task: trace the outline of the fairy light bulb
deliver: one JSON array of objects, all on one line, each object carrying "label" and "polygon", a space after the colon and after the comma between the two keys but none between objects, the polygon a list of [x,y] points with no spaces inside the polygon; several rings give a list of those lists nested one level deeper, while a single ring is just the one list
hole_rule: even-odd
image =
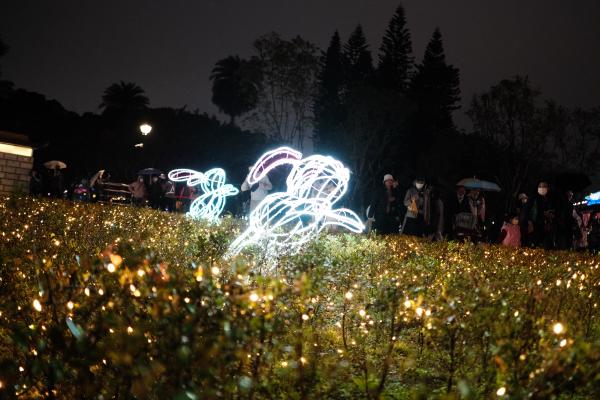
[{"label": "fairy light bulb", "polygon": [[558,322],[553,325],[553,332],[557,335],[562,334],[564,331],[564,326],[559,322]]}]

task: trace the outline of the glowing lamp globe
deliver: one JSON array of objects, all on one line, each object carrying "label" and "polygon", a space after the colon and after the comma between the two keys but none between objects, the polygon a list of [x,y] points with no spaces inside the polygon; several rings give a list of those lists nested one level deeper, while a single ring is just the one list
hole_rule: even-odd
[{"label": "glowing lamp globe", "polygon": [[143,135],[145,136],[149,134],[152,130],[152,126],[146,123],[139,125],[139,129],[142,134]]}]

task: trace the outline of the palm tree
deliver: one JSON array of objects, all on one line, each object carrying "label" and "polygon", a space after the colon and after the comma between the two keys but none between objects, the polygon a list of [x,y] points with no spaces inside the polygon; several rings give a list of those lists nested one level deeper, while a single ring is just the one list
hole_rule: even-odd
[{"label": "palm tree", "polygon": [[117,110],[138,110],[146,108],[149,104],[149,100],[142,88],[135,83],[120,81],[120,83],[114,83],[105,90],[102,96],[102,102],[99,107],[104,109],[105,111],[110,109]]},{"label": "palm tree", "polygon": [[212,90],[212,102],[218,107],[220,111],[230,116],[230,122],[233,126],[236,117],[241,115],[253,109],[258,101],[258,96],[261,74],[258,61],[254,60],[243,60],[237,55],[227,57],[218,61],[215,66],[210,77],[213,83]]}]

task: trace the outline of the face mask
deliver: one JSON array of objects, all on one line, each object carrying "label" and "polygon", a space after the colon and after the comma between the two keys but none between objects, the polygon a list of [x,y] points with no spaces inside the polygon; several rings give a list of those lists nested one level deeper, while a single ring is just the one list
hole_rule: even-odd
[{"label": "face mask", "polygon": [[421,189],[425,186],[424,185],[423,183],[417,183],[416,182],[415,187],[420,190]]},{"label": "face mask", "polygon": [[546,188],[538,188],[538,194],[542,196],[544,196],[548,193],[548,189]]}]

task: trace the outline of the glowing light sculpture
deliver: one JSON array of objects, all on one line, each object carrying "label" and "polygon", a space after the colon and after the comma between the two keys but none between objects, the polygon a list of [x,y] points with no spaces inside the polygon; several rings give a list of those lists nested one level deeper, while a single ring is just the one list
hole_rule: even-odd
[{"label": "glowing light sculpture", "polygon": [[280,147],[261,156],[251,170],[247,178],[250,185],[260,181],[267,173],[278,166],[288,164],[293,167],[286,180],[287,191],[269,194],[261,201],[249,216],[249,227],[231,243],[227,256],[234,256],[247,246],[254,245],[264,246],[269,256],[283,253],[295,253],[327,226],[339,226],[357,233],[364,231],[364,225],[358,216],[352,211],[345,208],[333,209],[333,205],[347,192],[350,173],[341,162],[329,156],[313,155],[302,159],[302,153],[288,147]]},{"label": "glowing light sculpture", "polygon": [[193,218],[207,220],[213,223],[218,222],[218,218],[224,209],[227,196],[232,196],[238,194],[239,190],[230,184],[225,184],[226,179],[226,175],[224,170],[220,168],[213,168],[204,173],[189,169],[176,169],[169,172],[168,176],[171,181],[176,182],[186,182],[189,187],[200,186],[203,194],[198,197],[191,203],[188,215]]},{"label": "glowing light sculpture", "polygon": [[590,205],[600,204],[600,191],[598,192],[592,193],[584,198],[586,199],[587,200],[587,204]]}]

